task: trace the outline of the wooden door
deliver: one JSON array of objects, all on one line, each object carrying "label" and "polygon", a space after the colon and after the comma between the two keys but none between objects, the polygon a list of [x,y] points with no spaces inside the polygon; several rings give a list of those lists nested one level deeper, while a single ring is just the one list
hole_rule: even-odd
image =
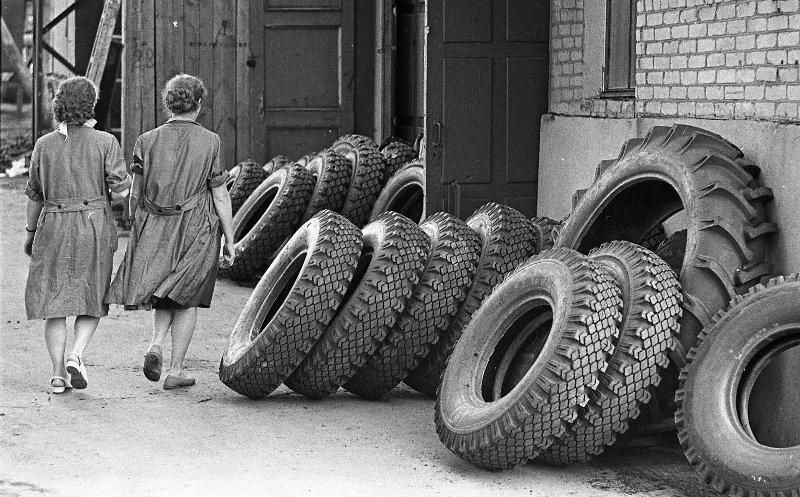
[{"label": "wooden door", "polygon": [[279,153],[295,159],[309,152],[320,150],[330,145],[339,135],[352,132],[353,120],[354,0],[267,0],[250,3],[250,44],[251,56],[247,63],[250,70],[250,109],[251,129],[250,144],[253,160],[264,161]]},{"label": "wooden door", "polygon": [[443,0],[428,3],[426,118],[427,201],[429,213],[444,209],[464,219],[487,201],[498,201],[509,205],[530,216],[536,213],[540,117],[547,111],[548,95],[549,5],[548,0]]}]

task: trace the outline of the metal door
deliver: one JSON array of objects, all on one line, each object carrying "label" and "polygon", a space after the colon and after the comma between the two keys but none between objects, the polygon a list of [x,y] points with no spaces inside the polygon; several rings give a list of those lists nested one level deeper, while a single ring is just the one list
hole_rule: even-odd
[{"label": "metal door", "polygon": [[428,213],[444,209],[464,219],[487,201],[498,201],[509,205],[528,215],[534,215],[536,207],[540,117],[547,111],[548,92],[549,2],[545,0],[444,0],[427,3],[427,55],[426,122],[427,195]]},{"label": "metal door", "polygon": [[267,0],[262,2],[251,2],[250,15],[251,57],[246,63],[250,67],[251,143],[252,157],[260,162],[278,154],[283,154],[295,159],[311,151],[317,151],[330,145],[338,135],[352,132],[353,120],[354,0]]}]

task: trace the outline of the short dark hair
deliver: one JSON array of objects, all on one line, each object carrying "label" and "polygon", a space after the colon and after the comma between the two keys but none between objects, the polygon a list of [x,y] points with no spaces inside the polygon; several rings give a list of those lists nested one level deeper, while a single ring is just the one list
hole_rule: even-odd
[{"label": "short dark hair", "polygon": [[169,80],[166,84],[162,92],[162,98],[163,104],[167,111],[173,114],[182,114],[195,111],[198,107],[201,100],[205,92],[205,87],[202,80],[194,76],[186,74],[178,74]]},{"label": "short dark hair", "polygon": [[52,104],[54,118],[59,122],[63,122],[74,123],[80,125],[93,118],[94,114],[94,109],[98,96],[98,92],[94,83],[90,80],[82,76],[75,76],[62,81],[59,85]]}]

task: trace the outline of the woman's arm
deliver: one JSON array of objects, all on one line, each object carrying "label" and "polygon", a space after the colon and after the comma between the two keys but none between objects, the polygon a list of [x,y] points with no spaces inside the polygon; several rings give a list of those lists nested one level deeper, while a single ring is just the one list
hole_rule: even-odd
[{"label": "woman's arm", "polygon": [[217,215],[219,216],[222,229],[225,240],[225,244],[223,253],[224,257],[223,266],[228,268],[232,265],[235,258],[231,202],[229,192],[224,184],[212,188],[212,196]]},{"label": "woman's arm", "polygon": [[40,215],[43,208],[43,201],[40,200],[28,199],[27,209],[26,240],[24,246],[25,255],[31,256],[34,237]]}]

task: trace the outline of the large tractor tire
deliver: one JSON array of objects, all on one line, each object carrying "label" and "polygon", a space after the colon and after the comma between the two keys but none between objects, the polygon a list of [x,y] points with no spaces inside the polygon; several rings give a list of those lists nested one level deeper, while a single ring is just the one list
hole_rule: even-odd
[{"label": "large tractor tire", "polygon": [[578,407],[585,404],[588,391],[597,384],[596,375],[606,367],[608,355],[614,350],[611,340],[617,333],[622,303],[616,283],[600,264],[570,249],[551,249],[533,257],[499,284],[476,313],[457,344],[443,377],[435,410],[435,420],[438,436],[447,448],[472,464],[491,470],[507,469],[526,462],[566,432],[569,422],[575,419]]},{"label": "large tractor tire", "polygon": [[299,225],[301,217],[309,202],[315,182],[311,173],[297,164],[278,170],[263,181],[233,218],[234,241],[236,252],[236,258],[232,267],[220,273],[236,281],[246,280],[265,267],[274,253]]},{"label": "large tractor tire", "polygon": [[399,316],[396,323],[373,356],[343,387],[350,392],[371,400],[377,400],[384,397],[408,375],[427,355],[431,348],[448,327],[470,289],[480,256],[481,241],[479,236],[462,221],[444,212],[440,212],[433,215],[420,225],[431,241],[430,254],[424,271],[406,306]]},{"label": "large tractor tire", "polygon": [[238,170],[235,179],[229,189],[231,200],[232,213],[235,215],[258,186],[266,179],[268,175],[261,166],[252,160],[248,160],[237,165]]},{"label": "large tractor tire", "polygon": [[356,274],[349,287],[340,311],[303,362],[285,382],[292,390],[311,398],[323,398],[334,392],[345,383],[369,360],[395,323],[398,315],[403,309],[419,279],[428,256],[429,240],[423,231],[411,221],[395,213],[388,213],[363,228],[363,249]]},{"label": "large tractor tire", "polygon": [[494,203],[488,203],[474,212],[467,222],[468,226],[481,236],[481,255],[469,293],[446,331],[442,333],[439,340],[428,354],[404,381],[407,385],[420,392],[431,396],[435,395],[448,359],[463,331],[475,312],[497,284],[520,264],[534,254],[535,244],[535,233],[531,222],[520,213],[510,207]]},{"label": "large tractor tire", "polygon": [[363,227],[369,220],[374,205],[384,185],[384,165],[383,156],[374,148],[360,147],[351,149],[343,154],[350,160],[353,167],[353,171],[347,196],[340,212],[358,226]]},{"label": "large tractor tire", "polygon": [[331,150],[325,150],[312,158],[305,167],[313,174],[315,181],[315,186],[307,207],[301,219],[304,222],[320,211],[326,209],[336,212],[341,210],[348,192],[352,174],[352,166],[349,160],[343,156]]},{"label": "large tractor tire", "polygon": [[355,273],[362,247],[360,230],[342,217],[329,211],[323,211],[302,226],[282,249],[254,289],[233,329],[228,347],[221,360],[219,376],[223,383],[238,393],[255,399],[267,396],[282,383],[300,363],[334,317],[345,296],[349,284]]},{"label": "large tractor tire", "polygon": [[718,135],[691,126],[677,125],[672,127],[655,126],[643,139],[632,139],[625,143],[617,159],[600,163],[594,184],[580,196],[574,210],[561,229],[557,244],[585,253],[607,241],[624,240],[637,243],[655,227],[677,212],[685,211],[687,238],[685,257],[679,273],[684,295],[681,331],[675,350],[670,356],[672,362],[658,390],[665,410],[663,417],[671,419],[675,404],[669,401],[677,384],[677,372],[685,363],[685,355],[704,326],[709,325],[715,313],[725,308],[731,298],[757,284],[773,271],[766,259],[767,240],[778,228],[766,218],[765,204],[773,197],[772,191],[756,183],[757,169],[743,159],[741,151]]},{"label": "large tractor tire", "polygon": [[651,399],[650,387],[660,384],[662,370],[668,365],[667,354],[678,332],[682,300],[677,276],[668,265],[651,251],[629,242],[614,241],[590,251],[590,258],[604,267],[620,287],[623,305],[619,336],[612,340],[615,347],[606,369],[599,373],[599,385],[589,393],[589,402],[578,410],[580,414],[570,429],[570,436],[557,440],[545,451],[539,455],[539,459],[552,464],[571,464],[588,460],[616,442],[619,435],[628,431],[629,421],[638,417],[642,406]]},{"label": "large tractor tire", "polygon": [[385,160],[385,181],[388,181],[393,175],[407,164],[417,158],[417,152],[411,144],[399,138],[394,137],[390,137],[378,148]]},{"label": "large tractor tire", "polygon": [[387,182],[376,201],[372,210],[371,219],[375,219],[384,212],[392,211],[401,214],[417,223],[421,223],[425,217],[425,164],[419,161],[414,161],[396,172]]},{"label": "large tractor tire", "polygon": [[[769,434],[761,433],[750,424],[749,410],[751,397],[765,368],[782,353],[800,346],[800,273],[785,277],[779,277],[750,290],[749,294],[736,297],[727,310],[715,316],[713,324],[702,331],[697,344],[688,354],[688,363],[682,371],[679,389],[676,395],[678,406],[676,417],[679,441],[690,464],[708,484],[721,494],[732,496],[793,497],[800,496],[800,433],[772,428],[786,439],[769,440]],[[796,420],[799,413],[782,411],[782,406],[772,405],[770,409],[776,426],[788,416]],[[786,398],[784,407],[789,403],[790,388],[796,393],[797,384],[784,383]],[[761,389],[775,386],[762,384]]]}]

